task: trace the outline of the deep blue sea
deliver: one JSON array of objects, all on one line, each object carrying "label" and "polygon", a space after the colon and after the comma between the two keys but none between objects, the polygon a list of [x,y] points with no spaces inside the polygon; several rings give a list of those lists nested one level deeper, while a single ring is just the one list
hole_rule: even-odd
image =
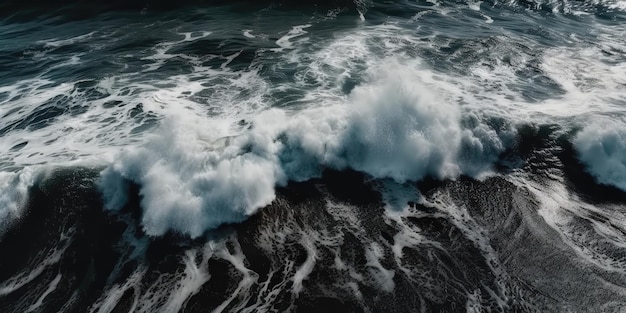
[{"label": "deep blue sea", "polygon": [[626,0],[470,0],[192,1],[188,0],[72,1],[7,0],[0,4],[0,312],[626,312]]}]

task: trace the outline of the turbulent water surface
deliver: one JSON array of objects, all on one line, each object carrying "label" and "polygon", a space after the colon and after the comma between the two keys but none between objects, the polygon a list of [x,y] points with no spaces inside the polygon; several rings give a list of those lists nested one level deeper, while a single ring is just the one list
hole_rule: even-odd
[{"label": "turbulent water surface", "polygon": [[626,308],[626,4],[623,0],[393,1],[61,1],[54,2],[29,0],[0,3],[0,312],[624,312]]}]

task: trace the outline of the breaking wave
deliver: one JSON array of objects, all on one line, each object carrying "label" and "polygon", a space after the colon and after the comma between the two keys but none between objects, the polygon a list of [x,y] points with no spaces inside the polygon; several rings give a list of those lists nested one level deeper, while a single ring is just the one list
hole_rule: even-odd
[{"label": "breaking wave", "polygon": [[612,185],[626,192],[626,126],[622,123],[611,121],[604,121],[601,123],[594,123],[587,126],[578,133],[574,140],[574,144],[578,152],[580,160],[585,164],[589,173],[595,176],[598,182],[607,185]]},{"label": "breaking wave", "polygon": [[32,169],[28,168],[17,173],[7,172],[0,172],[0,240],[8,227],[18,219],[21,217],[23,209],[26,203],[28,194],[28,189],[33,183],[35,176]]},{"label": "breaking wave", "polygon": [[279,109],[265,110],[250,121],[237,123],[238,134],[224,138],[210,125],[218,121],[180,114],[167,119],[157,135],[140,147],[127,149],[102,174],[101,185],[107,209],[120,210],[125,204],[129,187],[128,181],[139,185],[143,211],[143,225],[149,235],[161,235],[170,230],[197,237],[205,231],[227,223],[239,222],[275,200],[275,186],[284,186],[289,180],[302,181],[319,176],[324,168],[357,170],[376,178],[390,178],[397,182],[418,181],[426,177],[454,179],[462,174],[477,176],[487,172],[506,146],[497,132],[486,125],[477,122],[473,129],[462,126],[461,109],[457,104],[447,102],[431,92],[427,83],[396,61],[387,61],[374,71],[369,82],[355,88],[345,102],[292,112]]},{"label": "breaking wave", "polygon": [[458,312],[618,312],[624,308],[626,273],[626,110],[626,62],[623,0],[403,1],[340,0],[308,1],[189,0],[175,1],[47,1],[0,2],[0,161],[0,252],[11,257],[0,257],[0,312],[254,312],[382,312]]}]

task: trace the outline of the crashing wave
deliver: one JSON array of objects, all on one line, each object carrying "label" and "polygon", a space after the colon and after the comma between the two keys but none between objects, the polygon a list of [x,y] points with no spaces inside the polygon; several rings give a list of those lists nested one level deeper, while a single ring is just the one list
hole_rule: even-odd
[{"label": "crashing wave", "polygon": [[35,178],[34,170],[30,168],[25,168],[18,173],[8,172],[0,172],[0,239],[13,222],[21,217],[23,209],[27,200],[28,188],[32,185]]},{"label": "crashing wave", "polygon": [[461,108],[457,105],[438,98],[418,75],[406,70],[396,61],[385,64],[372,73],[370,82],[354,89],[345,103],[323,106],[292,113],[277,109],[267,110],[254,117],[250,126],[239,130],[239,134],[224,139],[209,121],[182,115],[167,119],[158,135],[141,147],[128,149],[120,155],[115,163],[103,171],[100,184],[107,208],[117,210],[123,207],[127,198],[129,181],[139,185],[143,211],[143,226],[149,235],[161,235],[170,230],[197,237],[205,231],[226,223],[239,222],[274,200],[276,186],[284,186],[289,180],[302,181],[319,176],[323,168],[358,170],[376,178],[388,178],[400,183],[431,177],[439,179],[453,179],[462,174],[477,176],[489,171],[492,164],[506,147],[496,131],[476,121],[463,126]]},{"label": "crashing wave", "polygon": [[595,176],[598,182],[604,184],[614,186],[626,192],[626,130],[625,125],[615,122],[604,122],[587,125],[583,130],[578,133],[573,142],[578,152],[580,160],[585,164],[589,173]]}]

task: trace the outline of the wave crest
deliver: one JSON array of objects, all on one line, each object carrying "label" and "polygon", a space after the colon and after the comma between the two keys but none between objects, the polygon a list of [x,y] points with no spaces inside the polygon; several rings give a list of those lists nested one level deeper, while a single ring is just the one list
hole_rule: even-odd
[{"label": "wave crest", "polygon": [[209,120],[181,115],[173,115],[165,121],[159,134],[143,146],[124,151],[115,163],[103,171],[100,185],[108,208],[119,209],[125,204],[128,179],[140,186],[144,228],[149,235],[159,235],[172,230],[195,237],[222,224],[238,222],[272,202],[275,197],[274,187],[286,184],[288,180],[303,181],[319,175],[324,168],[343,169],[349,168],[366,173],[375,178],[389,178],[401,183],[420,180],[428,176],[440,179],[455,178],[461,174],[476,175],[487,171],[505,147],[497,132],[476,119],[473,127],[466,128],[461,121],[462,111],[458,104],[451,102],[431,91],[429,71],[410,71],[397,62],[384,62],[384,66],[374,69],[369,83],[356,87],[346,101],[303,110],[295,113],[273,108],[261,113],[248,124],[244,121]]},{"label": "wave crest", "polygon": [[32,168],[26,167],[18,173],[8,172],[0,172],[0,238],[4,235],[7,230],[15,220],[19,219],[22,215],[22,211],[25,206],[27,200],[28,190],[33,184],[36,178],[35,172]]},{"label": "wave crest", "polygon": [[573,142],[575,147],[578,152],[580,160],[587,166],[587,171],[595,177],[599,183],[614,186],[626,192],[626,136],[625,125],[612,122],[590,124],[577,134]]}]

